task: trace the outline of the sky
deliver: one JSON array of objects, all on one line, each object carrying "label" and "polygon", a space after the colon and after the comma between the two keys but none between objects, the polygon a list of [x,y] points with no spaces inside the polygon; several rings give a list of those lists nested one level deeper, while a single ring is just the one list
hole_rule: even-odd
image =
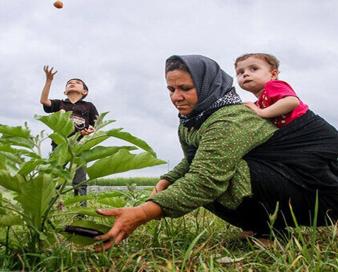
[{"label": "sky", "polygon": [[[119,176],[159,176],[176,165],[183,156],[177,137],[178,116],[170,101],[164,76],[164,63],[167,57],[176,54],[201,54],[216,60],[227,73],[234,76],[234,60],[240,55],[251,52],[263,52],[273,54],[281,61],[279,79],[289,82],[303,101],[314,111],[338,128],[337,104],[338,100],[337,80],[338,72],[338,1],[334,0],[189,0],[125,0],[121,1],[107,0],[64,0],[64,9],[56,9],[53,5],[54,0],[0,0],[0,94],[1,100],[0,123],[13,126],[22,125],[27,122],[34,136],[47,127],[34,119],[34,115],[44,115],[39,99],[45,80],[43,65],[53,66],[58,72],[55,76],[49,98],[65,99],[63,92],[66,81],[75,77],[83,79],[90,89],[86,100],[94,103],[99,112],[109,112],[108,119],[116,119],[111,128],[121,128],[146,141],[155,151],[159,158],[169,162],[165,165],[124,173]],[[234,84],[243,101],[254,101],[255,97],[240,89],[234,77]],[[47,155],[51,144],[47,140],[42,147]]]}]

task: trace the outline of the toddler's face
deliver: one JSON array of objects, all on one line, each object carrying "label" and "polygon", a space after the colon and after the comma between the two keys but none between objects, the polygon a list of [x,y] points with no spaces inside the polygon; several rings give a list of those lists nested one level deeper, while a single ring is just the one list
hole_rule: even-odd
[{"label": "toddler's face", "polygon": [[87,94],[87,90],[85,90],[83,85],[82,81],[74,79],[69,81],[68,82],[66,86],[65,93],[67,95],[71,92],[76,92],[82,94],[82,96],[86,94]]},{"label": "toddler's face", "polygon": [[261,59],[253,57],[250,57],[246,59],[237,63],[236,72],[237,80],[241,88],[250,92],[258,96],[263,89],[265,84],[269,81],[277,78],[278,72],[276,69],[272,69],[270,65],[265,61]]}]

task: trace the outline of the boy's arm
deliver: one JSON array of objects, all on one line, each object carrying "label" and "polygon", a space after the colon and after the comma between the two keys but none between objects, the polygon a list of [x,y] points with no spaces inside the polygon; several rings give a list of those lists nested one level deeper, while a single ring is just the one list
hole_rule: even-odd
[{"label": "boy's arm", "polygon": [[95,132],[94,126],[97,118],[99,114],[95,106],[91,103],[90,102],[89,117],[89,127],[84,129],[80,131],[80,134],[83,136],[88,135],[94,132]]},{"label": "boy's arm", "polygon": [[48,66],[44,66],[44,68],[43,69],[46,75],[46,81],[42,91],[40,99],[40,103],[46,106],[50,107],[51,105],[51,100],[49,99],[49,95],[51,84],[53,80],[54,76],[57,72],[58,71],[53,72],[53,66],[50,70]]},{"label": "boy's arm", "polygon": [[94,126],[97,119],[99,115],[99,114],[94,104],[90,104],[92,105],[90,112],[90,125]]},{"label": "boy's arm", "polygon": [[246,102],[245,105],[246,106],[251,109],[258,115],[264,118],[273,118],[290,112],[296,108],[300,103],[299,99],[297,97],[293,96],[287,96],[277,101],[269,107],[262,109],[255,105],[254,103],[250,102]]}]

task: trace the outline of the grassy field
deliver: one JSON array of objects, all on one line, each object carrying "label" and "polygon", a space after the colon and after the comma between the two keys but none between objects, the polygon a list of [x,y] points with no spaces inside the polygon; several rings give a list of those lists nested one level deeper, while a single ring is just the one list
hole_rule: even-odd
[{"label": "grassy field", "polygon": [[[31,254],[19,249],[5,249],[3,243],[0,248],[0,271],[148,271],[270,271],[338,271],[338,250],[337,225],[323,228],[298,228],[290,229],[288,238],[275,240],[270,247],[264,247],[255,240],[240,239],[239,235],[241,230],[228,224],[202,208],[181,218],[156,220],[142,226],[120,245],[113,248],[109,251],[101,253],[95,253],[91,247],[86,248],[77,246],[64,240],[62,236],[56,236],[57,240],[44,251],[38,254]],[[150,192],[132,191],[124,195],[129,205],[135,205],[145,199]],[[93,197],[88,203],[91,208],[102,207]],[[62,220],[72,220],[62,215]]]}]

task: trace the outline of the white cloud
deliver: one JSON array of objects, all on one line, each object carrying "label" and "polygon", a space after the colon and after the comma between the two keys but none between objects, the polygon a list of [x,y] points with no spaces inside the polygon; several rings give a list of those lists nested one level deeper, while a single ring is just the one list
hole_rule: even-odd
[{"label": "white cloud", "polygon": [[[100,111],[110,111],[110,117],[117,120],[116,125],[146,140],[163,160],[170,161],[170,167],[180,160],[182,155],[177,138],[177,113],[170,103],[164,79],[164,60],[172,54],[203,54],[215,59],[228,73],[233,75],[233,62],[237,56],[248,52],[261,51],[273,53],[281,60],[281,79],[289,81],[304,101],[338,128],[338,118],[336,112],[338,97],[336,90],[338,39],[336,34],[337,24],[338,2],[333,0],[320,2],[313,0],[293,1],[241,0],[235,1],[213,0],[174,0],[170,1],[148,0],[136,1],[132,0],[118,1],[104,0],[96,1],[64,0],[64,8],[59,10],[54,8],[51,1],[42,1],[2,0],[0,14],[0,58],[2,62],[0,69],[0,86],[2,106],[0,110],[1,123],[19,125],[28,120],[35,133],[44,127],[33,119],[34,114],[44,114],[38,100],[44,82],[43,65],[48,64],[54,66],[58,71],[52,86],[51,97],[61,98],[66,80],[73,77],[79,77],[85,80],[90,89],[88,100],[93,101]],[[159,175],[167,166],[142,170],[144,175]],[[239,89],[240,94],[246,99],[254,98]]]}]

